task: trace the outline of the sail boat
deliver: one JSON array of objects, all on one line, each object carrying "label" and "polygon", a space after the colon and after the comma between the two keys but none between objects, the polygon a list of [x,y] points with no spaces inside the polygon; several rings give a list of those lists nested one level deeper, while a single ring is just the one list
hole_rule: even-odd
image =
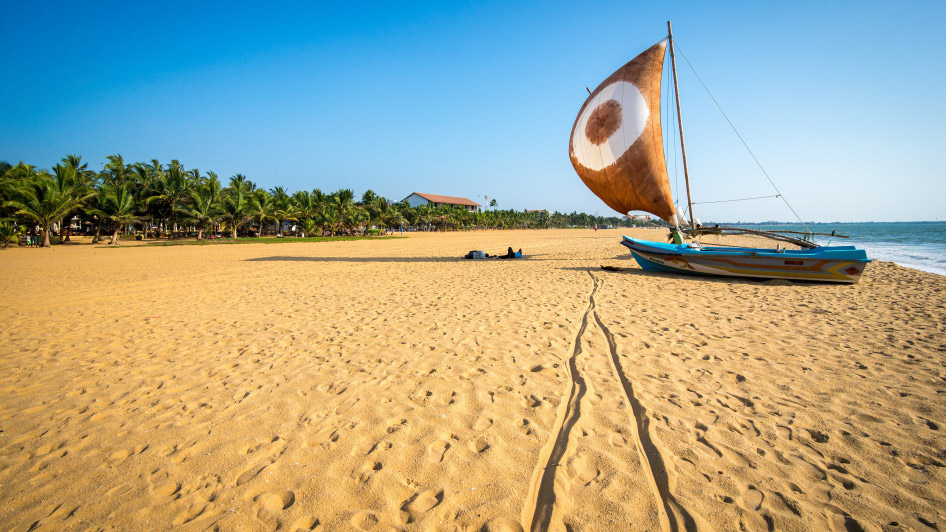
[{"label": "sail boat", "polygon": [[[644,270],[716,276],[801,280],[846,283],[857,282],[867,263],[871,262],[864,251],[851,246],[819,246],[814,243],[810,231],[801,238],[790,236],[791,231],[761,231],[731,227],[702,228],[694,218],[690,194],[671,26],[669,20],[667,37],[643,52],[605,79],[589,96],[580,110],[571,132],[569,155],[575,170],[586,185],[611,208],[625,215],[634,210],[649,212],[671,224],[672,243],[655,242],[626,237],[621,242]],[[670,52],[690,219],[688,229],[685,219],[675,209],[665,161],[660,116],[661,81],[665,56],[668,48]],[[696,242],[686,243],[685,237],[697,237],[706,234],[754,234],[779,241],[775,249],[702,245]],[[781,241],[797,245],[801,249],[781,249]]]}]

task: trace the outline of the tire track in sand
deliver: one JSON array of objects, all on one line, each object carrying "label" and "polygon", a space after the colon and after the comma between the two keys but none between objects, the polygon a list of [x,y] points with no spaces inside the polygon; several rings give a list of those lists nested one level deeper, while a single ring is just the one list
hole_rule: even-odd
[{"label": "tire track in sand", "polygon": [[[687,530],[696,530],[696,524],[690,515],[675,500],[669,490],[668,474],[659,451],[650,437],[648,430],[648,420],[645,409],[635,397],[632,384],[626,377],[618,355],[616,342],[612,333],[604,324],[593,305],[592,312],[597,325],[606,338],[609,348],[609,362],[616,378],[620,383],[626,402],[631,423],[631,429],[642,464],[657,503],[661,526],[664,531]],[[597,282],[597,278],[589,272]]]},{"label": "tire track in sand", "polygon": [[537,466],[533,473],[526,502],[523,508],[521,519],[524,529],[532,531],[548,530],[552,518],[554,503],[556,499],[554,484],[556,472],[565,454],[569,433],[580,417],[580,401],[588,389],[584,379],[578,371],[576,359],[582,351],[581,341],[587,327],[594,303],[594,296],[598,288],[598,280],[593,278],[594,284],[577,333],[574,339],[573,352],[567,361],[568,373],[568,384],[565,396],[559,406],[553,431],[554,436],[541,449]]},{"label": "tire track in sand", "polygon": [[529,486],[529,492],[522,511],[521,520],[525,530],[544,531],[553,527],[553,521],[562,519],[556,504],[556,476],[563,466],[562,462],[569,453],[569,435],[580,419],[582,399],[588,391],[588,385],[577,364],[578,357],[583,353],[582,340],[590,324],[598,327],[608,343],[608,364],[620,385],[629,420],[629,427],[642,467],[643,474],[655,500],[661,529],[665,531],[696,530],[694,519],[670,495],[668,475],[657,447],[653,442],[647,429],[648,422],[645,409],[634,395],[632,385],[625,375],[618,356],[616,342],[612,333],[604,324],[596,310],[595,296],[605,282],[589,272],[593,285],[578,331],[575,336],[572,354],[567,360],[568,374],[568,384],[557,413],[551,437],[542,449]]}]

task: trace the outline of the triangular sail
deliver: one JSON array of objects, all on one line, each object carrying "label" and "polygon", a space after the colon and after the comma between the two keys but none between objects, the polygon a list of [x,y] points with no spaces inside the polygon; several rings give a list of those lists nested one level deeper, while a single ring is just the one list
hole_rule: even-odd
[{"label": "triangular sail", "polygon": [[671,190],[664,157],[660,116],[661,79],[667,40],[656,44],[616,71],[597,87],[585,102],[572,129],[569,152],[573,166],[585,184],[610,207],[623,214],[636,209],[649,212],[669,222],[673,220],[674,212]]}]

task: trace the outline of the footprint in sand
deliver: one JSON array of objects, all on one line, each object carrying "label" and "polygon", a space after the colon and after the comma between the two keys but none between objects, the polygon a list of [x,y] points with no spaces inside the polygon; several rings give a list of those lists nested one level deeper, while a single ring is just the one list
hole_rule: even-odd
[{"label": "footprint in sand", "polygon": [[235,483],[236,486],[240,486],[248,482],[257,476],[262,470],[266,468],[269,464],[263,465],[258,464],[245,471],[236,478]]},{"label": "footprint in sand", "polygon": [[471,451],[475,453],[479,453],[485,451],[489,446],[488,441],[483,437],[477,437],[469,442],[468,446]]},{"label": "footprint in sand", "polygon": [[363,483],[367,482],[372,476],[375,472],[379,471],[383,468],[383,464],[380,462],[372,460],[369,460],[362,465],[361,472],[359,476],[359,481]]},{"label": "footprint in sand", "polygon": [[441,462],[446,450],[451,446],[447,441],[438,440],[431,444],[428,448],[427,456],[429,461],[436,463]]},{"label": "footprint in sand", "polygon": [[290,526],[288,530],[291,532],[303,532],[315,529],[319,524],[319,520],[317,518],[309,516],[311,517],[303,517],[299,519],[294,522]]},{"label": "footprint in sand", "polygon": [[108,460],[108,462],[111,466],[115,466],[120,464],[127,458],[131,455],[130,451],[123,449],[111,454]]},{"label": "footprint in sand", "polygon": [[203,514],[207,507],[207,505],[203,503],[198,503],[190,506],[176,516],[172,522],[175,526],[179,526],[188,523]]},{"label": "footprint in sand", "polygon": [[746,510],[755,511],[760,508],[764,498],[764,494],[752,486],[748,486],[746,490],[741,495],[738,500],[739,505],[746,509]]},{"label": "footprint in sand", "polygon": [[440,503],[443,495],[443,491],[430,490],[426,490],[416,494],[406,502],[402,508],[407,511],[416,516],[425,513],[436,506]]},{"label": "footprint in sand", "polygon": [[365,510],[363,511],[356,512],[351,519],[350,523],[355,529],[365,531],[373,530],[379,523],[377,516],[373,512]]},{"label": "footprint in sand", "polygon": [[473,425],[473,429],[478,431],[482,431],[492,426],[492,420],[486,417],[479,417]]},{"label": "footprint in sand", "polygon": [[588,484],[598,476],[599,471],[590,458],[581,454],[571,460],[569,471],[573,477],[578,479],[586,485]]},{"label": "footprint in sand", "polygon": [[178,482],[170,481],[155,487],[154,492],[158,495],[164,497],[170,497],[176,494],[180,490],[181,486]]},{"label": "footprint in sand", "polygon": [[518,431],[525,435],[531,435],[533,431],[530,425],[530,423],[527,419],[523,419],[521,423],[518,427]]},{"label": "footprint in sand", "polygon": [[369,441],[362,441],[353,447],[351,453],[353,457],[369,455],[376,447],[376,443]]},{"label": "footprint in sand", "polygon": [[541,403],[540,399],[532,395],[524,395],[520,403],[523,406],[527,408],[534,408],[538,407]]},{"label": "footprint in sand", "polygon": [[267,510],[274,513],[287,509],[293,505],[295,501],[295,497],[294,492],[286,490],[287,491],[265,492],[255,497],[253,501],[260,504]]},{"label": "footprint in sand", "polygon": [[386,430],[389,435],[400,430],[403,426],[407,424],[407,420],[403,418],[398,418],[396,419],[388,420],[389,425]]}]

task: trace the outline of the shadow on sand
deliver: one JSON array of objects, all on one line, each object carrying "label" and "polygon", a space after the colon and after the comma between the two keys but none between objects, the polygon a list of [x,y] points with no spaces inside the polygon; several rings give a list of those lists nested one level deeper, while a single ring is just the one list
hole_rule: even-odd
[{"label": "shadow on sand", "polygon": [[798,286],[812,285],[819,286],[826,284],[809,281],[800,281],[781,279],[774,279],[731,277],[722,277],[707,275],[692,275],[677,273],[648,271],[638,268],[622,267],[621,271],[609,271],[601,269],[599,265],[584,267],[563,267],[558,269],[572,271],[587,272],[600,275],[604,278],[611,276],[628,276],[650,278],[655,280],[662,279],[704,284],[709,283],[731,285],[765,285]]},{"label": "shadow on sand", "polygon": [[425,262],[431,263],[442,262],[473,262],[457,257],[319,257],[297,256],[270,256],[245,259],[245,261],[251,262],[255,261],[270,262],[339,262],[362,263],[392,263]]}]

